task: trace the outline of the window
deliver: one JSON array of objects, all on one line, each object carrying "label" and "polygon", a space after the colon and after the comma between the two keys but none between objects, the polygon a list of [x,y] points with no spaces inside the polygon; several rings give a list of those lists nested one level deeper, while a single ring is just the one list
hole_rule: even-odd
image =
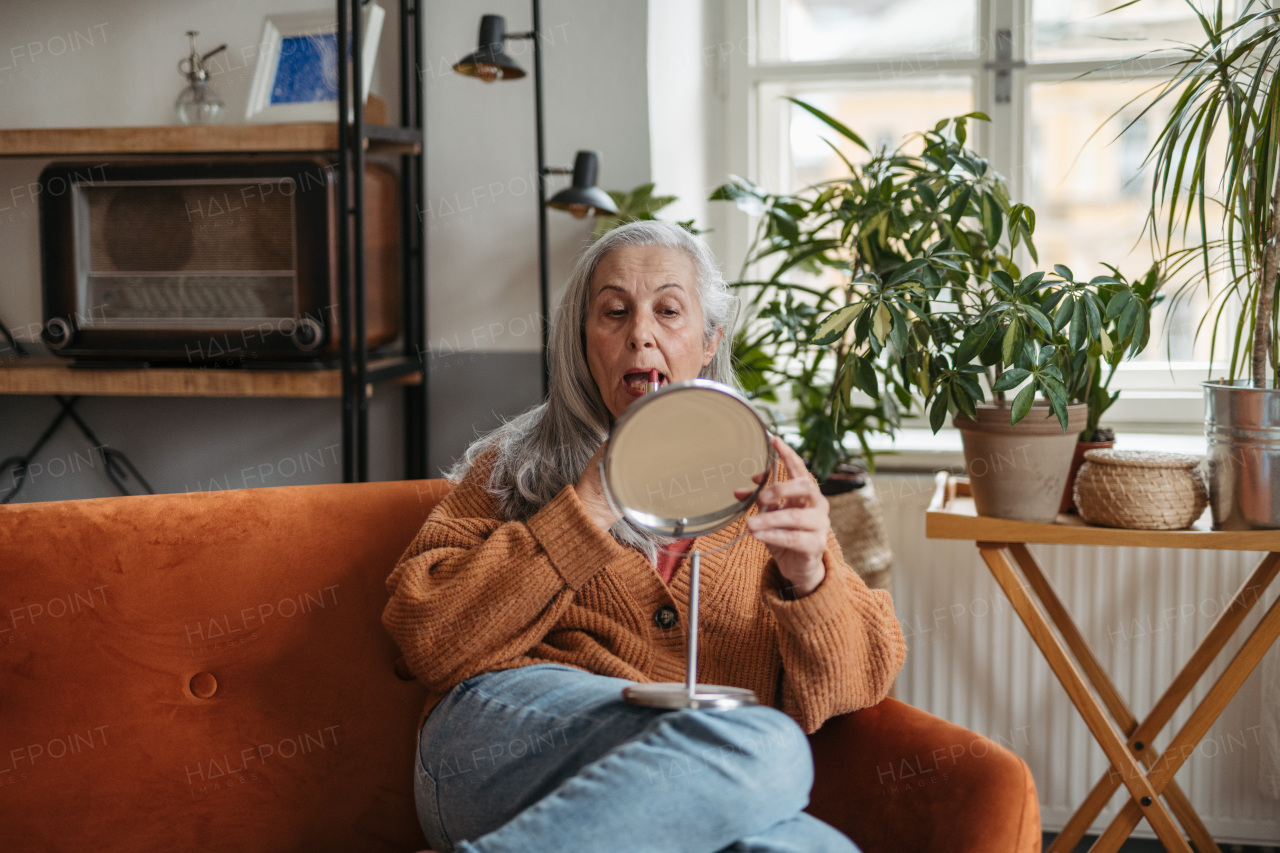
[{"label": "window", "polygon": [[[908,132],[932,126],[938,119],[978,109],[992,118],[990,125],[976,124],[969,140],[1009,182],[1013,196],[1031,205],[1037,213],[1036,241],[1042,269],[1063,262],[1081,278],[1105,273],[1104,261],[1137,278],[1151,265],[1153,251],[1143,231],[1151,180],[1142,160],[1164,117],[1155,110],[1139,122],[1132,101],[1160,81],[1158,62],[1117,62],[1176,40],[1198,41],[1199,27],[1184,0],[1144,0],[1111,15],[1112,0],[726,0],[726,33],[745,50],[734,52],[729,72],[727,172],[746,175],[769,189],[792,191],[844,171],[837,155],[821,140],[823,125],[782,97],[800,97],[836,116],[873,145],[896,146]],[[1138,362],[1122,366],[1113,386],[1126,390],[1106,420],[1130,429],[1195,431],[1203,416],[1199,382],[1208,376],[1209,332],[1195,340],[1195,328],[1212,306],[1200,295],[1175,305],[1169,299],[1155,312],[1152,341]],[[750,236],[746,227],[729,234],[729,257],[742,258]],[[858,151],[841,149],[852,160]]]}]

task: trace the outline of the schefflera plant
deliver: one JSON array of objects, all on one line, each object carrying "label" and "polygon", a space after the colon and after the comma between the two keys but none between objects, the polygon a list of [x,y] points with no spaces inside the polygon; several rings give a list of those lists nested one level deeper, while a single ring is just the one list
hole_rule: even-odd
[{"label": "schefflera plant", "polygon": [[[857,133],[811,104],[791,99],[868,156],[864,162],[853,163],[833,144],[848,173],[790,194],[772,194],[740,177],[718,188],[711,198],[731,201],[760,219],[739,286],[749,293],[747,320],[734,347],[743,385],[767,401],[772,387],[789,386],[804,457],[820,480],[849,456],[845,437],[857,438],[864,462],[874,462],[867,435],[894,432],[905,417],[925,413],[936,432],[949,412],[971,415],[989,391],[998,404],[1012,391],[1011,422],[1024,418],[1037,394],[1047,400],[1065,425],[1066,405],[1106,392],[1101,370],[1146,345],[1150,306],[1118,272],[1080,284],[1066,267],[1023,277],[1013,256],[1021,245],[1035,263],[1035,211],[1011,200],[1005,183],[984,158],[966,147],[968,122],[987,118],[977,113],[945,119],[894,149],[872,152]],[[747,279],[745,271],[765,268],[762,278]]]},{"label": "schefflera plant", "polygon": [[[1013,251],[1024,243],[1034,259],[1034,214],[1028,206],[1011,202],[1006,186],[984,158],[965,147],[970,120],[987,120],[979,112],[941,120],[931,129],[908,137],[897,149],[872,151],[858,134],[814,105],[790,98],[867,156],[856,163],[832,146],[848,172],[790,194],[774,194],[739,176],[717,189],[711,199],[732,201],[758,219],[756,233],[737,284],[747,294],[746,319],[733,346],[742,384],[759,399],[770,403],[775,388],[788,387],[803,456],[819,480],[855,455],[872,468],[874,461],[869,435],[895,432],[904,418],[915,414],[925,391],[913,379],[921,365],[930,370],[928,356],[917,353],[921,362],[904,361],[917,307],[930,315],[941,294],[959,294],[999,270],[1018,277]],[[937,324],[961,323],[962,316],[938,308]],[[847,438],[856,438],[859,450],[851,452]],[[870,396],[853,398],[854,387]],[[949,328],[937,340],[953,336]]]},{"label": "schefflera plant", "polygon": [[1039,396],[1066,430],[1069,404],[1090,402],[1094,394],[1108,394],[1099,378],[1104,367],[1113,372],[1120,361],[1141,351],[1150,337],[1150,306],[1159,279],[1151,274],[1136,285],[1110,266],[1112,274],[1078,282],[1069,268],[1056,264],[1052,275],[1037,270],[1019,279],[999,268],[984,278],[970,278],[962,284],[941,284],[942,274],[957,272],[950,252],[941,248],[905,265],[887,282],[870,273],[851,283],[852,300],[820,321],[812,343],[819,347],[845,342],[848,352],[837,377],[841,395],[850,400],[854,387],[876,400],[881,396],[883,375],[893,373],[893,382],[916,390],[934,433],[944,425],[948,413],[976,417],[976,404],[988,401],[985,385],[996,405],[1009,407],[1011,425],[1026,417]]}]

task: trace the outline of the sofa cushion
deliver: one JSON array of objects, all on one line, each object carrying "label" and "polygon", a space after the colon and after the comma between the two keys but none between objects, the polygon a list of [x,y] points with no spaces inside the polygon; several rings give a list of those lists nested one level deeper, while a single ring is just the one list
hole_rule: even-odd
[{"label": "sofa cushion", "polygon": [[434,481],[313,486],[0,506],[0,826],[7,841],[25,849],[282,851],[411,850],[423,845],[413,809],[412,780],[415,726],[425,692],[394,674],[397,651],[378,619],[388,596],[383,582],[447,484]]},{"label": "sofa cushion", "polygon": [[1041,849],[1041,826],[1035,784],[1026,764],[1019,756],[981,735],[889,697],[874,707],[831,719],[810,737],[815,759],[815,784],[808,812],[848,834],[864,853],[929,853],[940,850],[970,853],[1038,853]]}]

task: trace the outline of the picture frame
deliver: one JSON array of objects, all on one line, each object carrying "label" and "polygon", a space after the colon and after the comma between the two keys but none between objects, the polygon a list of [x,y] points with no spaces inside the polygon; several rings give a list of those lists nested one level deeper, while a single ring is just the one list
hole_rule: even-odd
[{"label": "picture frame", "polygon": [[[334,9],[324,11],[274,14],[265,17],[245,118],[249,122],[290,122],[335,121],[337,117],[337,26]],[[367,99],[385,14],[377,3],[369,2],[362,7],[362,99]]]}]

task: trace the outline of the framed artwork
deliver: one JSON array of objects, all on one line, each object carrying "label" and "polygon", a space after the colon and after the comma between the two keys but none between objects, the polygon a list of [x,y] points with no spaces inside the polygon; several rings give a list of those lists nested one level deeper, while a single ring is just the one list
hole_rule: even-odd
[{"label": "framed artwork", "polygon": [[[334,11],[267,15],[259,45],[260,51],[247,104],[246,121],[257,122],[335,121],[337,117],[338,84],[337,75],[337,28]],[[370,1],[362,7],[362,100],[367,98],[385,13],[379,5]]]}]

